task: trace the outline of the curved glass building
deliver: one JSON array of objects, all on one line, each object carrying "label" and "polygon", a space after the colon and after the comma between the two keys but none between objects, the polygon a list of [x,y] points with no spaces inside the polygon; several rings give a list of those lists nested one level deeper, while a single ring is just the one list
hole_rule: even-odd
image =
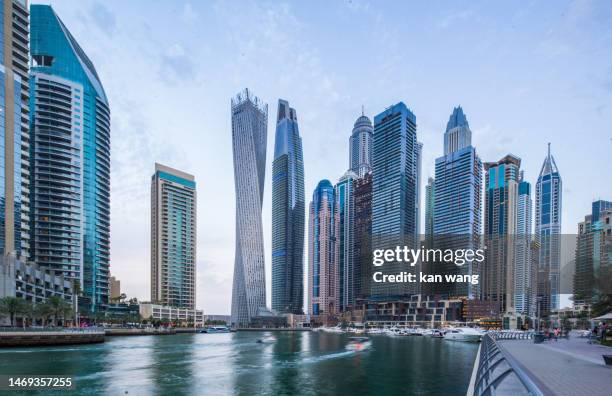
[{"label": "curved glass building", "polygon": [[349,161],[350,159],[349,169],[360,177],[371,171],[372,155],[373,128],[371,120],[366,116],[362,113],[362,115],[355,122],[349,141]]},{"label": "curved glass building", "polygon": [[265,177],[268,106],[246,89],[231,100],[233,157],[236,198],[236,245],[232,295],[231,322],[233,327],[247,327],[258,312],[258,308],[265,308],[266,301],[265,280],[265,267],[262,216],[262,207]]},{"label": "curved glass building", "polygon": [[31,169],[31,203],[32,207],[31,226],[32,238],[31,257],[39,264],[50,268],[80,282],[82,290],[92,312],[108,304],[109,286],[110,233],[110,112],[108,100],[93,64],[51,7],[47,5],[31,5],[31,50],[32,64],[30,82]]},{"label": "curved glass building", "polygon": [[296,111],[284,100],[279,100],[276,129],[274,159],[272,165],[272,308],[277,312],[303,314],[303,269],[305,217],[304,172],[302,141],[299,134]]}]

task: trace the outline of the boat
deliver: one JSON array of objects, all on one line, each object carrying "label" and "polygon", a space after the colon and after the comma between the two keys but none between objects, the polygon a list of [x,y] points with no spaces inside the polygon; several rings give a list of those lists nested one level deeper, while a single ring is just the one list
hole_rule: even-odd
[{"label": "boat", "polygon": [[257,343],[266,344],[270,344],[276,342],[276,338],[272,336],[264,336],[263,338],[259,339],[256,341]]},{"label": "boat", "polygon": [[230,331],[230,329],[228,327],[224,326],[214,326],[203,329],[199,332],[202,333],[211,334],[218,333],[229,333]]},{"label": "boat", "polygon": [[377,328],[369,328],[367,331],[368,334],[385,334],[385,331],[383,329]]},{"label": "boat", "polygon": [[422,335],[425,336],[435,338],[443,338],[444,336],[444,331],[443,331],[439,329],[430,329],[423,331]]},{"label": "boat", "polygon": [[459,328],[452,328],[447,331],[443,336],[445,340],[457,341],[470,342],[477,342],[481,341],[482,333],[475,329],[468,327],[463,327]]},{"label": "boat", "polygon": [[349,341],[346,347],[347,350],[360,351],[366,350],[367,349],[371,347],[371,340],[367,337],[349,337]]},{"label": "boat", "polygon": [[322,330],[326,332],[335,333],[344,333],[344,331],[340,325],[333,327],[324,327]]}]

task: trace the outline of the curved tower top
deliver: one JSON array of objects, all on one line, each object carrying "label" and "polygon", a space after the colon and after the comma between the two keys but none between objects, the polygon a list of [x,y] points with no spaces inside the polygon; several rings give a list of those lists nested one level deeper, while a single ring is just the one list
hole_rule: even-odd
[{"label": "curved tower top", "polygon": [[444,154],[447,155],[454,152],[471,145],[471,136],[472,134],[466,117],[461,106],[459,106],[454,108],[447,124],[444,140]]},{"label": "curved tower top", "polygon": [[353,130],[349,139],[349,169],[361,177],[371,171],[373,127],[370,119],[364,115],[362,110],[362,115],[358,117],[354,124]]}]

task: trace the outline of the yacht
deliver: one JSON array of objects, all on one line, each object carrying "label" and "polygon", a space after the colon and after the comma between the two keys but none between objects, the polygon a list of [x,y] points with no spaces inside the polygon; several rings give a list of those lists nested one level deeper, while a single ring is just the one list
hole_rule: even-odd
[{"label": "yacht", "polygon": [[199,332],[201,333],[205,333],[209,334],[218,333],[229,333],[230,331],[230,329],[228,327],[224,326],[213,326],[204,329]]},{"label": "yacht", "polygon": [[334,327],[325,327],[324,326],[323,331],[333,333],[344,333],[344,331],[340,325],[338,325]]},{"label": "yacht", "polygon": [[377,328],[369,328],[367,331],[368,334],[385,334],[385,331],[383,329]]},{"label": "yacht", "polygon": [[452,328],[447,331],[444,335],[445,340],[459,341],[470,342],[477,342],[481,341],[482,333],[475,329],[468,327],[463,327],[459,328]]},{"label": "yacht", "polygon": [[346,346],[346,350],[362,351],[367,349],[371,347],[371,340],[367,337],[350,337],[349,342]]}]

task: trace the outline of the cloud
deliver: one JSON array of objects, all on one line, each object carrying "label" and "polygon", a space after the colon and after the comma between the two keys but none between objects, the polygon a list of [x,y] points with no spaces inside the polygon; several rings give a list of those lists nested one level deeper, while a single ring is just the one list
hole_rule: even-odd
[{"label": "cloud", "polygon": [[116,28],[116,19],[115,14],[111,11],[102,3],[96,2],[91,7],[89,15],[96,26],[109,35],[111,35],[115,32]]},{"label": "cloud", "polygon": [[180,44],[175,43],[168,48],[161,56],[160,70],[161,79],[171,83],[178,82],[186,82],[193,81],[196,77],[196,71],[195,64],[184,49]]},{"label": "cloud", "polygon": [[199,13],[193,8],[192,4],[188,2],[183,5],[183,8],[181,12],[180,17],[182,21],[188,23],[192,23],[198,20],[199,18]]}]

